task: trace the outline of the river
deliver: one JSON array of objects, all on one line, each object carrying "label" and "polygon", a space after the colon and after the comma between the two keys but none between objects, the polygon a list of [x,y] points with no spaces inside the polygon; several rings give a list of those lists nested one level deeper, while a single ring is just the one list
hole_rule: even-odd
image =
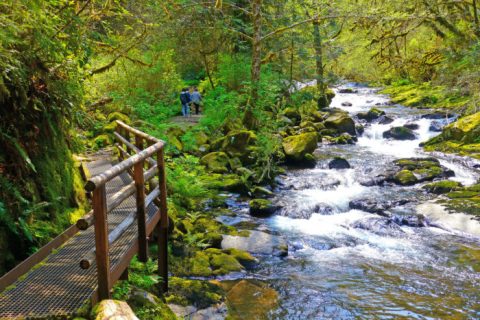
[{"label": "river", "polygon": [[[480,319],[480,223],[461,213],[448,213],[434,202],[436,196],[427,193],[418,185],[409,187],[393,186],[364,186],[359,183],[382,169],[393,160],[404,157],[432,157],[419,148],[419,143],[437,134],[429,130],[431,120],[420,117],[429,111],[388,104],[389,99],[372,88],[356,86],[357,93],[337,93],[331,105],[345,110],[353,115],[377,105],[395,120],[387,125],[373,124],[365,127],[365,131],[355,145],[320,145],[315,152],[317,160],[316,167],[311,169],[288,169],[287,174],[280,178],[275,200],[283,204],[282,214],[265,219],[254,219],[262,228],[286,237],[289,245],[289,255],[284,258],[265,258],[248,276],[265,280],[280,293],[279,307],[270,316],[276,319]],[[424,214],[432,224],[428,227],[358,228],[359,222],[366,224],[378,215],[348,208],[350,201],[364,198],[395,202],[407,199],[408,203],[393,207],[390,211],[394,217],[416,214]],[[480,174],[473,168],[474,160],[437,153],[432,155],[440,160],[441,164],[455,172],[453,179],[467,185],[477,183]],[[385,140],[381,134],[391,127],[415,122],[419,127],[415,132],[418,139],[410,141]],[[340,170],[328,169],[328,162],[336,155],[348,160],[353,168]],[[239,216],[247,217],[246,210],[239,208]],[[342,102],[350,102],[353,106],[343,107]]]}]

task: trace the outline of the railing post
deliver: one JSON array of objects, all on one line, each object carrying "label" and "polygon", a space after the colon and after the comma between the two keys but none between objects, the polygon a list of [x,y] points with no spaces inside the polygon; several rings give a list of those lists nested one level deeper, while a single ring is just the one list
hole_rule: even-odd
[{"label": "railing post", "polygon": [[158,236],[158,273],[162,280],[162,284],[161,291],[166,292],[168,291],[168,224],[167,199],[167,192],[165,168],[163,148],[157,152],[157,162],[159,183],[160,195],[160,211],[161,215],[160,220],[156,227]]},{"label": "railing post", "polygon": [[93,193],[93,205],[95,220],[95,232],[96,254],[97,273],[98,281],[98,294],[100,300],[109,299],[110,297],[110,289],[111,285],[109,251],[108,232],[107,210],[106,193],[106,188],[104,184],[102,186],[95,189]]},{"label": "railing post", "polygon": [[144,160],[134,165],[134,177],[136,189],[136,197],[137,215],[138,233],[139,251],[138,255],[139,261],[143,262],[147,262],[148,258],[148,249],[146,227],[146,218],[145,197],[144,174],[143,168],[144,166]]}]

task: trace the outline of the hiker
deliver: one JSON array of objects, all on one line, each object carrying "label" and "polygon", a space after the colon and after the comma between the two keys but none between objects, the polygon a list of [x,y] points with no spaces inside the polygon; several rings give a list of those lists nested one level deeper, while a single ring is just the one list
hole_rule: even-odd
[{"label": "hiker", "polygon": [[198,115],[199,113],[199,109],[201,104],[202,98],[201,94],[198,92],[198,88],[196,86],[193,93],[190,95],[193,106],[195,107],[195,114]]},{"label": "hiker", "polygon": [[182,106],[182,113],[184,117],[188,117],[189,115],[189,105],[191,101],[190,94],[188,88],[183,88],[181,93],[180,95],[180,99]]}]

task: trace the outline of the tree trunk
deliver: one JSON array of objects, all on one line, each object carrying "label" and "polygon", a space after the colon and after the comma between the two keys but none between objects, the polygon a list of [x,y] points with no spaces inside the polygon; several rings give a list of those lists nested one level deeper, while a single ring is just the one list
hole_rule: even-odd
[{"label": "tree trunk", "polygon": [[258,94],[261,71],[262,47],[262,19],[261,12],[262,0],[252,0],[252,17],[253,29],[252,52],[251,79],[251,86],[250,101],[247,106],[243,121],[245,126],[250,129],[254,128],[256,124],[256,120],[252,109],[256,106],[258,99]]},{"label": "tree trunk", "polygon": [[319,23],[320,23],[318,19],[313,21],[313,27],[314,45],[316,65],[316,78],[318,93],[319,91],[318,106],[320,108],[324,108],[328,106],[328,100],[326,94],[325,81],[324,77],[323,56],[322,40],[319,27]]},{"label": "tree trunk", "polygon": [[473,0],[472,7],[473,5],[473,11],[475,22],[475,34],[478,36],[476,37],[480,37],[480,23],[478,15],[477,2],[477,0]]},{"label": "tree trunk", "polygon": [[206,54],[202,54],[203,58],[203,60],[207,76],[212,89],[214,90],[215,88],[215,86],[211,76],[211,74],[208,62],[207,56]]}]

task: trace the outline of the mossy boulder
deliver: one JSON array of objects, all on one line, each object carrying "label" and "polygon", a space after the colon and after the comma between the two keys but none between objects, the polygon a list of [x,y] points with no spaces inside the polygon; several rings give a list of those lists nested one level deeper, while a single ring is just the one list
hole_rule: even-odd
[{"label": "mossy boulder", "polygon": [[231,249],[226,249],[222,251],[232,256],[243,266],[247,268],[251,266],[253,264],[257,262],[257,259],[254,257],[249,253],[245,251],[236,249],[234,248],[229,248]]},{"label": "mossy boulder", "polygon": [[449,180],[444,180],[442,181],[434,182],[426,185],[422,188],[424,189],[431,193],[438,194],[443,194],[448,193],[454,190],[461,188],[462,185],[458,182]]},{"label": "mossy boulder", "polygon": [[254,132],[249,130],[235,130],[228,133],[225,137],[221,138],[213,143],[212,142],[212,146],[215,150],[219,150],[227,153],[233,157],[243,157],[251,152],[251,149],[247,148],[250,146],[255,145],[257,138]]},{"label": "mossy boulder", "polygon": [[192,305],[199,309],[203,309],[222,301],[225,293],[223,289],[218,285],[210,281],[192,280],[175,277],[169,277],[169,290],[165,297],[166,302],[184,306]]},{"label": "mossy boulder", "polygon": [[249,211],[252,216],[260,217],[264,217],[272,215],[278,208],[278,206],[272,205],[274,204],[270,201],[265,199],[254,199],[249,202]]},{"label": "mossy boulder", "polygon": [[402,170],[395,174],[393,178],[396,183],[400,185],[406,186],[407,185],[413,185],[420,181],[416,178],[412,171],[408,170]]},{"label": "mossy boulder", "polygon": [[229,158],[225,152],[212,152],[202,157],[200,161],[201,164],[205,165],[208,170],[215,173],[228,173]]},{"label": "mossy boulder", "polygon": [[167,143],[175,147],[177,150],[182,151],[184,147],[182,142],[181,139],[185,132],[183,129],[177,126],[173,126],[173,127],[168,128],[165,133],[167,137]]},{"label": "mossy boulder", "polygon": [[386,114],[385,112],[379,109],[375,108],[371,108],[368,112],[361,112],[357,114],[358,119],[362,119],[370,122],[371,121],[375,120]]},{"label": "mossy boulder", "polygon": [[443,131],[442,136],[447,140],[455,140],[464,143],[480,143],[480,112],[467,116],[461,118],[455,122],[445,127]]},{"label": "mossy boulder", "polygon": [[351,135],[356,135],[355,124],[354,120],[348,115],[348,113],[336,111],[326,118],[324,124],[327,129],[333,129],[340,134],[345,132]]},{"label": "mossy boulder", "polygon": [[412,130],[406,127],[402,126],[398,127],[393,127],[383,133],[383,137],[387,139],[389,138],[397,140],[415,140],[416,136]]},{"label": "mossy boulder", "polygon": [[287,107],[289,108],[284,109],[282,113],[281,114],[291,120],[295,123],[299,122],[301,119],[301,115],[298,109],[291,107]]},{"label": "mossy boulder", "polygon": [[332,89],[328,88],[325,92],[325,96],[323,96],[319,97],[318,102],[318,107],[319,109],[323,109],[329,107],[332,101],[336,94],[335,93]]},{"label": "mossy boulder", "polygon": [[119,120],[125,123],[126,124],[130,124],[131,122],[130,118],[126,115],[122,113],[118,112],[112,112],[114,113],[110,113],[107,118],[108,122],[113,122],[117,120]]},{"label": "mossy boulder", "polygon": [[284,139],[282,144],[286,156],[288,160],[295,161],[300,161],[305,160],[305,156],[312,153],[317,148],[318,138],[317,134],[313,132],[308,132],[310,133],[305,133],[288,137]]},{"label": "mossy boulder", "polygon": [[217,252],[219,253],[212,254],[210,259],[210,263],[214,271],[212,272],[216,275],[222,275],[242,270],[244,268],[237,259],[233,256],[222,252]]}]

